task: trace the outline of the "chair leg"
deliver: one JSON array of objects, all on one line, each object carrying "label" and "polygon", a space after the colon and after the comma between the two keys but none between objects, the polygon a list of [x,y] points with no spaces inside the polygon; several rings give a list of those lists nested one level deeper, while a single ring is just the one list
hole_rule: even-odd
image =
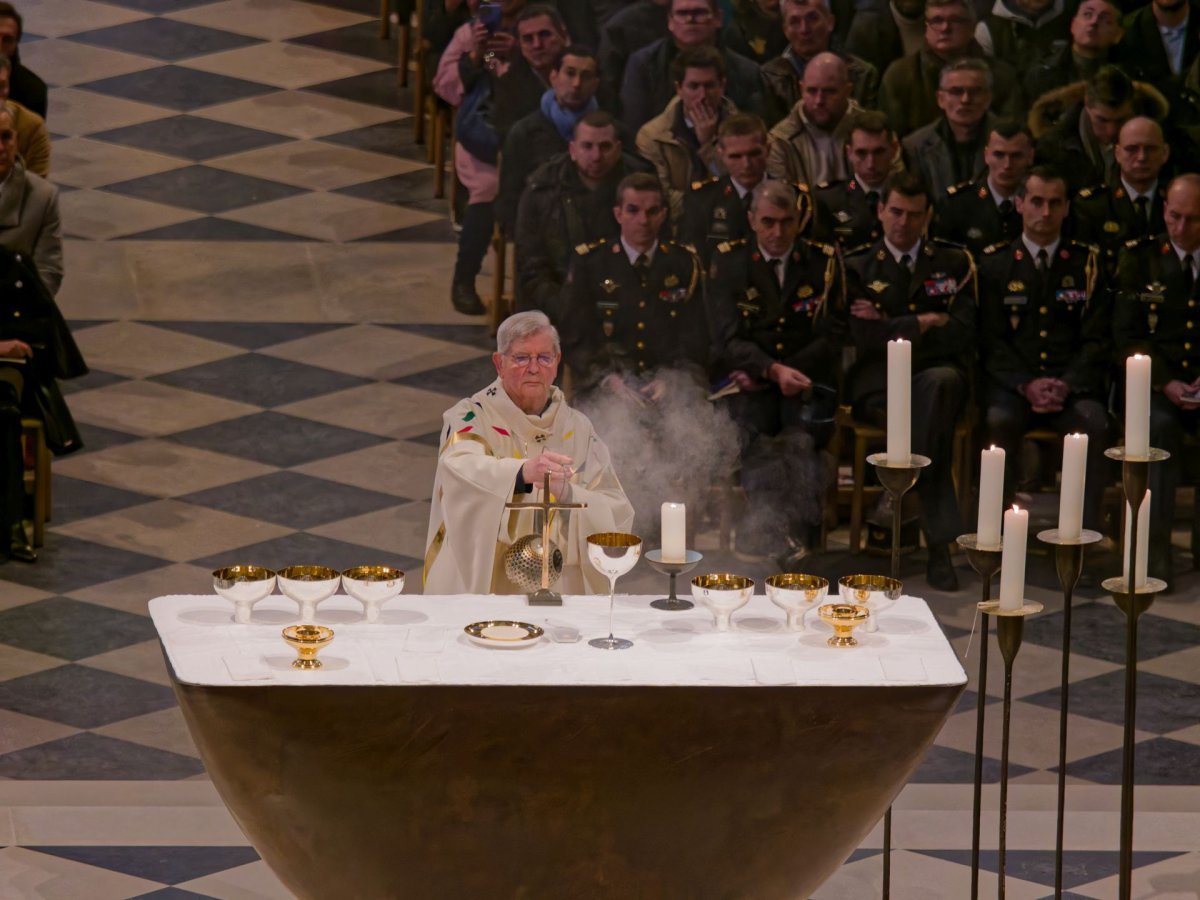
[{"label": "chair leg", "polygon": [[45,441],[45,430],[40,424],[35,430],[35,478],[33,502],[33,527],[32,542],[35,547],[43,547],[45,539],[45,523],[50,517],[51,487],[51,472],[50,453]]},{"label": "chair leg", "polygon": [[388,40],[390,37],[390,0],[380,0],[380,40]]},{"label": "chair leg", "polygon": [[398,27],[398,54],[399,84],[401,88],[407,87],[409,82],[409,69],[411,54],[411,22],[401,22]]},{"label": "chair leg", "polygon": [[507,271],[507,242],[498,224],[493,241],[493,247],[495,256],[494,265],[493,287],[489,312],[489,322],[491,333],[494,334],[506,316],[504,293]]},{"label": "chair leg", "polygon": [[418,70],[414,87],[413,104],[412,111],[415,118],[414,125],[414,143],[419,145],[425,143],[426,137],[426,129],[425,116],[436,114],[436,102],[428,91],[424,75],[424,67],[422,62],[424,57],[424,50],[421,50],[421,57],[418,61]]},{"label": "chair leg", "polygon": [[433,122],[433,131],[431,141],[431,145],[433,149],[434,179],[434,197],[440,199],[445,197],[445,157],[446,153],[445,132],[445,116],[439,111],[435,111]]},{"label": "chair leg", "polygon": [[861,537],[863,517],[865,485],[866,449],[866,440],[856,434],[854,440],[853,469],[853,484],[849,533],[849,552],[856,554],[861,551]]}]

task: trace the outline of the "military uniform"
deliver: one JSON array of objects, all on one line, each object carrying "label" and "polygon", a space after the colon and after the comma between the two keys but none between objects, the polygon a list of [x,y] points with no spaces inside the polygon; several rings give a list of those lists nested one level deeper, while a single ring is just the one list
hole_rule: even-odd
[{"label": "military uniform", "polygon": [[701,376],[708,362],[709,334],[705,313],[701,262],[689,247],[670,241],[659,242],[643,276],[635,269],[619,239],[577,246],[565,289],[566,323],[564,330],[564,354],[575,375],[577,391],[594,386],[611,372],[638,378],[650,378],[659,367],[684,368]]},{"label": "military uniform", "polygon": [[988,176],[986,171],[974,180],[951,186],[936,204],[932,233],[939,238],[964,245],[974,254],[978,254],[991,245],[1011,241],[1021,234],[1022,226],[1020,214],[1016,212],[1014,198],[997,205],[988,184]]},{"label": "military uniform", "polygon": [[1167,180],[1160,178],[1146,216],[1140,213],[1124,187],[1119,181],[1112,187],[1104,185],[1085,188],[1078,192],[1072,202],[1071,214],[1072,234],[1075,239],[1097,245],[1101,248],[1109,275],[1115,268],[1117,255],[1127,241],[1159,233],[1163,230],[1163,207],[1166,195]]},{"label": "military uniform", "polygon": [[[851,316],[848,323],[859,356],[847,376],[847,394],[857,418],[882,424],[886,419],[887,341],[898,337],[912,341],[912,450],[933,460],[916,484],[922,510],[922,526],[929,546],[946,546],[962,532],[961,518],[954,492],[951,463],[954,429],[968,396],[968,372],[976,345],[976,281],[973,261],[968,251],[936,240],[923,241],[909,271],[904,270],[882,240],[849,252],[845,258],[847,304],[866,298],[881,315],[878,321]],[[948,314],[947,324],[920,332],[918,315],[929,312]]]},{"label": "military uniform", "polygon": [[877,213],[879,192],[869,190],[852,178],[846,181],[818,183],[813,191],[814,213],[811,234],[815,240],[836,243],[843,248],[852,248],[873,242],[883,235]]},{"label": "military uniform", "polygon": [[[1042,272],[1022,238],[986,248],[980,262],[980,312],[986,408],[985,427],[988,442],[1004,448],[1006,506],[1019,484],[1020,449],[1024,434],[1033,427],[1048,426],[1063,434],[1078,432],[1088,436],[1084,526],[1098,530],[1101,523],[1101,502],[1106,481],[1103,452],[1108,446],[1106,371],[1111,360],[1110,307],[1102,282],[1098,248],[1077,242],[1062,240]],[[1061,413],[1035,413],[1020,389],[1033,380],[1046,377],[1058,378],[1070,385],[1070,391]]]},{"label": "military uniform", "polygon": [[[843,273],[834,247],[799,238],[787,256],[781,286],[776,270],[752,238],[720,243],[713,259],[707,293],[708,315],[714,339],[714,372],[719,378],[741,369],[757,382],[756,389],[728,397],[729,410],[740,429],[742,458],[741,479],[749,500],[745,517],[737,526],[737,547],[741,552],[777,554],[786,550],[785,538],[810,546],[823,511],[823,486],[829,477],[818,452],[828,438],[828,432],[813,427],[812,422],[832,418],[845,318]],[[827,389],[785,397],[777,385],[767,379],[767,371],[776,361],[799,371]],[[824,400],[826,409],[814,410]]]},{"label": "military uniform", "polygon": [[[690,191],[685,194],[677,234],[679,241],[690,245],[698,252],[706,268],[711,261],[716,247],[721,243],[744,238],[750,233],[748,217],[751,199],[751,191],[740,197],[729,175],[691,182]],[[791,183],[797,192],[797,208],[800,213],[802,224],[811,217],[812,200],[806,185]]]},{"label": "military uniform", "polygon": [[[1151,506],[1151,546],[1168,546],[1176,492],[1179,483],[1183,432],[1196,433],[1200,425],[1200,411],[1178,408],[1160,392],[1172,380],[1190,383],[1200,377],[1200,295],[1194,279],[1190,285],[1176,250],[1165,234],[1129,241],[1119,252],[1114,286],[1113,335],[1118,361],[1136,352],[1151,356],[1152,379],[1150,444],[1172,453],[1169,460],[1150,467],[1150,486],[1154,496]],[[1164,578],[1170,573],[1154,570],[1154,557],[1151,553],[1151,574]]]}]

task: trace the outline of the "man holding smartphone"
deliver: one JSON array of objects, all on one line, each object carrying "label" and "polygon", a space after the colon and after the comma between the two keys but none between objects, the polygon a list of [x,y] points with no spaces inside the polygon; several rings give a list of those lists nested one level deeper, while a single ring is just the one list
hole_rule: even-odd
[{"label": "man holding smartphone", "polygon": [[[1151,467],[1150,488],[1152,493],[1149,574],[1171,583],[1170,541],[1175,495],[1179,482],[1183,432],[1195,434],[1200,426],[1200,293],[1197,289],[1197,275],[1200,271],[1200,174],[1187,174],[1172,180],[1164,205],[1165,233],[1129,241],[1119,254],[1117,266],[1114,335],[1119,363],[1136,352],[1151,356],[1152,386],[1150,421],[1150,444],[1171,453],[1170,460]],[[1199,549],[1193,536],[1193,557]]]}]

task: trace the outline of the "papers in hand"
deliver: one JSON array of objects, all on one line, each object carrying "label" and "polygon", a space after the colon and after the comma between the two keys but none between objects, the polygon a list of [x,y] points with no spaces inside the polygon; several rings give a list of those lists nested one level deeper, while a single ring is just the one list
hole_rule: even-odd
[{"label": "papers in hand", "polygon": [[726,378],[714,385],[713,392],[708,395],[707,399],[710,401],[715,401],[725,397],[740,393],[741,390],[737,382],[730,378]]}]

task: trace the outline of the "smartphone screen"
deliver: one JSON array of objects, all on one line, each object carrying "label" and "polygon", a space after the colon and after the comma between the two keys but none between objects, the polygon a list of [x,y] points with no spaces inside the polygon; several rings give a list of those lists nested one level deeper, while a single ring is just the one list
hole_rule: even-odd
[{"label": "smartphone screen", "polygon": [[489,34],[493,34],[500,29],[502,18],[502,9],[499,3],[485,1],[480,4],[477,13],[478,20],[485,26]]}]

